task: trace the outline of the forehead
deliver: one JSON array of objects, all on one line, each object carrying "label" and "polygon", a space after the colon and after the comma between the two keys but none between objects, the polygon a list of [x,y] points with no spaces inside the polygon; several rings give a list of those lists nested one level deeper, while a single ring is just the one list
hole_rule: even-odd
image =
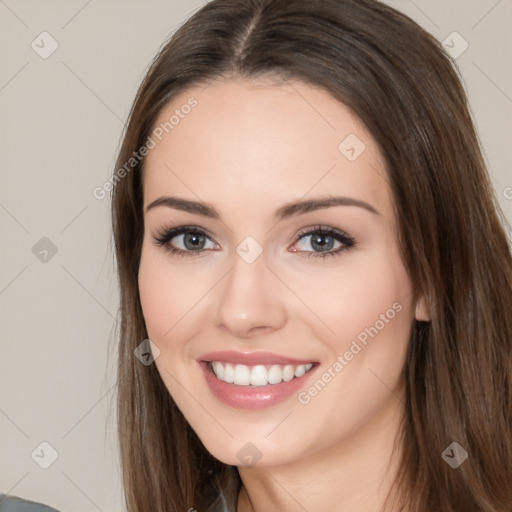
[{"label": "forehead", "polygon": [[252,81],[241,79],[230,79],[190,88],[174,98],[159,114],[151,135],[154,145],[145,160],[144,198],[145,206],[161,195],[170,194],[215,202],[221,210],[223,204],[246,208],[278,207],[282,202],[300,199],[308,195],[342,194],[369,202],[382,212],[391,208],[382,155],[370,133],[348,108],[325,91],[299,82]]}]

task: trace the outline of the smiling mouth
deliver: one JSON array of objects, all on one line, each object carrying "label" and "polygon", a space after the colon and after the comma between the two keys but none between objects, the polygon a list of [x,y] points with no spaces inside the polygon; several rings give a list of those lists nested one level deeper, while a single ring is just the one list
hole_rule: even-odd
[{"label": "smiling mouth", "polygon": [[291,364],[283,365],[278,364],[256,365],[233,364],[217,361],[208,362],[208,367],[218,380],[239,386],[251,387],[255,387],[280,384],[282,382],[288,382],[294,379],[301,377],[312,369],[316,363],[311,363],[295,365]]}]

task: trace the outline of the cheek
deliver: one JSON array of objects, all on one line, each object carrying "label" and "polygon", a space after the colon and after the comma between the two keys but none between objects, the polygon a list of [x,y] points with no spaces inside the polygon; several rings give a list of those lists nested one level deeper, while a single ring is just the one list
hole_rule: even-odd
[{"label": "cheek", "polygon": [[205,292],[205,284],[188,272],[180,271],[178,266],[173,266],[169,261],[168,256],[150,248],[142,251],[138,280],[141,305],[149,337],[162,344],[165,340],[176,339],[175,327],[179,325],[180,321]]},{"label": "cheek", "polygon": [[355,254],[349,258],[345,258],[339,266],[309,273],[302,273],[294,291],[314,314],[318,320],[311,320],[318,325],[318,336],[338,351],[342,349],[361,333],[363,339],[365,331],[375,325],[379,331],[387,331],[407,329],[411,322],[411,305],[412,299],[410,279],[400,259],[392,252],[388,255],[376,252],[368,255]]},{"label": "cheek", "polygon": [[141,305],[149,337],[156,340],[161,338],[162,334],[169,328],[172,320],[167,314],[174,311],[174,305],[176,294],[175,287],[169,286],[162,274],[160,269],[160,265],[143,250],[139,270],[138,280]]},{"label": "cheek", "polygon": [[358,271],[354,268],[318,283],[310,298],[318,297],[318,284],[329,285],[330,293],[326,293],[315,303],[323,308],[324,315],[322,319],[336,334],[324,334],[319,338],[329,354],[328,359],[316,378],[298,394],[299,411],[303,418],[315,417],[316,421],[311,424],[311,439],[323,440],[304,448],[313,451],[327,446],[335,439],[340,439],[360,429],[388,403],[397,402],[398,390],[402,384],[401,379],[414,316],[410,281],[405,268],[395,260],[391,263],[384,258],[370,265],[365,264]]},{"label": "cheek", "polygon": [[160,356],[156,358],[155,364],[169,392],[181,410],[188,410],[187,403],[188,394],[183,391],[183,384],[190,388],[188,369],[183,364],[186,346],[184,341],[187,337],[183,331],[192,315],[190,313],[191,306],[198,301],[197,296],[205,292],[197,289],[199,284],[182,272],[177,271],[169,262],[166,254],[162,254],[150,247],[142,250],[138,279],[140,300],[149,339],[157,345],[160,350]]},{"label": "cheek", "polygon": [[396,329],[404,319],[406,324],[410,322],[409,316],[411,293],[409,280],[404,272],[398,272],[391,267],[374,267],[344,279],[344,290],[339,299],[344,307],[340,314],[338,309],[336,329],[337,333],[346,337],[364,339],[364,333],[376,329],[380,331]]}]

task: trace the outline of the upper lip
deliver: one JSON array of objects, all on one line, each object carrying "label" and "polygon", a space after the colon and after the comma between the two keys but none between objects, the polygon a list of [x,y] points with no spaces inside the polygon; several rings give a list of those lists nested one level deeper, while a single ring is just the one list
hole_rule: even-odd
[{"label": "upper lip", "polygon": [[218,351],[205,354],[199,357],[198,360],[208,362],[216,361],[234,364],[253,365],[260,365],[272,364],[287,365],[287,364],[298,365],[312,363],[315,361],[309,360],[302,360],[285,356],[283,356],[268,352],[254,352],[248,353],[233,351]]}]

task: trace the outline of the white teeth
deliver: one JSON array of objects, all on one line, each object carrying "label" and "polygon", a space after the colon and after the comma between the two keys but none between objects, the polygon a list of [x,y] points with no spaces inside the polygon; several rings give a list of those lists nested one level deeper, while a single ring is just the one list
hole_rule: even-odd
[{"label": "white teeth", "polygon": [[213,362],[212,364],[214,372],[217,375],[219,379],[223,379],[224,377],[224,369],[223,365],[219,362]]},{"label": "white teeth", "polygon": [[267,366],[263,365],[249,366],[239,364],[235,365],[214,361],[212,365],[213,372],[220,380],[242,386],[263,386],[269,384],[277,384],[283,381],[287,382],[297,377],[300,377],[306,373],[313,367],[312,363],[305,364],[296,366],[292,365],[277,365]]},{"label": "white teeth", "polygon": [[[233,383],[234,381],[234,369],[232,365],[228,363],[224,367],[224,374],[221,378],[219,375],[219,379],[223,380],[228,383]],[[222,367],[222,363],[218,363],[221,365]]]},{"label": "white teeth", "polygon": [[295,375],[295,367],[291,365],[286,365],[283,372],[283,379],[286,383],[287,382],[293,379]]},{"label": "white teeth", "polygon": [[306,365],[299,365],[295,370],[295,376],[298,377],[302,376],[306,371],[305,366]]},{"label": "white teeth", "polygon": [[281,382],[283,378],[283,371],[281,366],[277,365],[273,365],[268,371],[267,379],[269,384],[276,384]]},{"label": "white teeth", "polygon": [[234,379],[233,383],[237,385],[250,385],[250,368],[244,365],[237,364],[234,370]]},{"label": "white teeth", "polygon": [[250,376],[250,384],[254,386],[261,386],[267,384],[267,371],[263,365],[257,365],[252,368]]}]

